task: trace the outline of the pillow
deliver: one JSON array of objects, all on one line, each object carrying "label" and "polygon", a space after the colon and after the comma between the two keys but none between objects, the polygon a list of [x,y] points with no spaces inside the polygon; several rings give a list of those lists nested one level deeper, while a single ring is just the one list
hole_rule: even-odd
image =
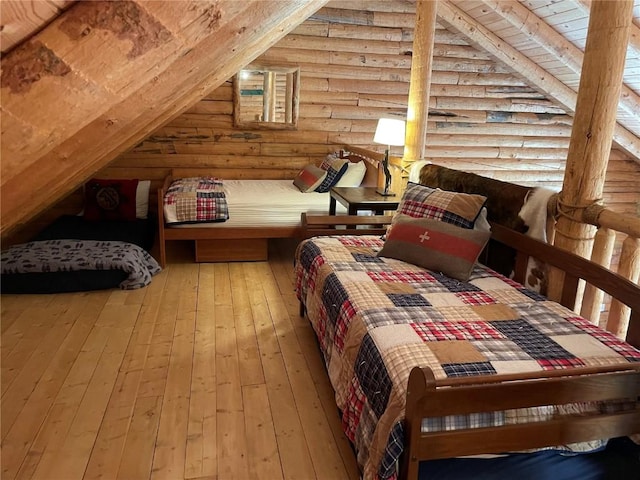
[{"label": "pillow", "polygon": [[472,230],[476,220],[486,202],[486,197],[479,195],[445,191],[409,182],[397,209],[397,214],[402,214],[417,218],[426,218],[438,220]]},{"label": "pillow", "polygon": [[303,193],[314,191],[323,181],[327,177],[327,172],[313,164],[309,164],[302,169],[297,175],[293,181],[293,184]]},{"label": "pillow", "polygon": [[326,177],[315,189],[316,192],[327,192],[339,181],[346,171],[348,166],[349,161],[348,160],[337,158],[339,159],[334,159],[326,172]]},{"label": "pillow", "polygon": [[147,180],[139,180],[136,191],[136,218],[141,219],[146,219],[148,215],[149,194],[150,186],[151,181]]},{"label": "pillow", "polygon": [[359,187],[363,180],[366,172],[366,166],[363,160],[358,162],[348,162],[346,171],[339,180],[334,186],[339,187]]},{"label": "pillow", "polygon": [[333,152],[328,154],[322,162],[320,166],[323,170],[328,171],[333,161],[341,157],[339,152]]},{"label": "pillow", "polygon": [[413,218],[406,215],[397,215],[387,232],[383,248],[378,252],[378,256],[398,259],[431,270],[441,272],[448,276],[461,281],[467,281],[479,256],[489,239],[490,232],[481,231],[463,228],[437,220],[425,218]]},{"label": "pillow", "polygon": [[138,180],[123,180],[93,179],[85,184],[85,195],[84,218],[89,221],[112,220],[117,220],[134,221],[136,218],[136,193],[138,184]]}]

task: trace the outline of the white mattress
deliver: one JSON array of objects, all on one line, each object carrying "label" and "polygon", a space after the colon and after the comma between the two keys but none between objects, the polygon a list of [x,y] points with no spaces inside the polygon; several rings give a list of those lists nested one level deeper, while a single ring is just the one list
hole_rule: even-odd
[{"label": "white mattress", "polygon": [[[229,214],[229,218],[226,222],[179,225],[174,228],[194,228],[203,227],[212,228],[279,226],[286,227],[300,225],[301,212],[322,215],[328,214],[330,197],[328,192],[324,193],[312,192],[302,193],[293,184],[292,180],[223,180],[225,193],[227,199]],[[338,203],[336,213],[346,215],[347,209]]]}]

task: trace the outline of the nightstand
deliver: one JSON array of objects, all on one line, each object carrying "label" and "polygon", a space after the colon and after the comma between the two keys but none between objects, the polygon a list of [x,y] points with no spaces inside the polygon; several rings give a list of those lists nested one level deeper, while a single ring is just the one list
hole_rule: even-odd
[{"label": "nightstand", "polygon": [[336,211],[336,202],[338,202],[347,208],[349,215],[357,215],[357,211],[374,211],[376,215],[383,215],[385,211],[392,211],[397,209],[399,202],[399,196],[383,196],[377,193],[375,187],[334,187],[330,189],[330,196],[329,215],[335,215]]}]

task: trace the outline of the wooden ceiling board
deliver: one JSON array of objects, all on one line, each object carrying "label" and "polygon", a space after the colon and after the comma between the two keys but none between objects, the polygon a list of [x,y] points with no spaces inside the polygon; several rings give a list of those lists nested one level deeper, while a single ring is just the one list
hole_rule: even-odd
[{"label": "wooden ceiling board", "polygon": [[3,54],[15,46],[39,31],[58,16],[67,8],[73,4],[75,0],[2,0],[0,3],[0,47]]}]

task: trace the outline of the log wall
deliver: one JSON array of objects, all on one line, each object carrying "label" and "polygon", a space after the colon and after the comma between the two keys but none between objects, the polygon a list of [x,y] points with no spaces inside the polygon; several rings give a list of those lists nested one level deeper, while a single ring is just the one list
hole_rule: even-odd
[{"label": "log wall", "polygon": [[[292,178],[304,164],[318,161],[337,144],[346,143],[380,151],[385,148],[372,142],[377,120],[381,115],[406,115],[413,38],[414,4],[406,1],[367,2],[363,1],[331,2],[257,59],[257,63],[299,66],[301,71],[300,111],[297,131],[239,130],[233,127],[232,83],[231,79],[111,163],[98,176],[108,177],[152,179],[154,188],[172,168],[191,168],[227,178]],[[426,159],[450,167],[520,184],[560,189],[572,126],[572,116],[528,85],[526,81],[466,42],[464,37],[440,27],[436,30],[427,139]],[[640,165],[620,151],[613,151],[607,175],[604,202],[614,211],[637,214],[640,200]],[[32,230],[60,211],[79,211],[81,196],[76,192],[33,224]],[[392,147],[392,154],[401,156],[403,147]]]}]

